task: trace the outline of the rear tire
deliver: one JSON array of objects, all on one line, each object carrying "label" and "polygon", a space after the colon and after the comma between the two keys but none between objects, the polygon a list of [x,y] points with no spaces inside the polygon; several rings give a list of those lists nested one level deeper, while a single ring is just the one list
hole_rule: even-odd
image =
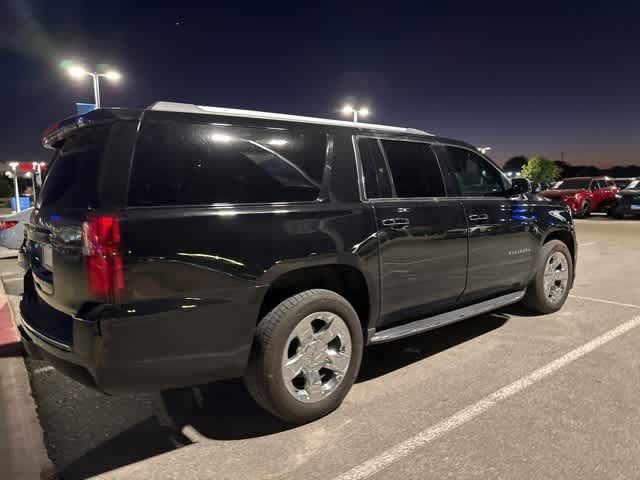
[{"label": "rear tire", "polygon": [[611,210],[611,215],[616,219],[624,219],[625,215],[623,209],[623,208],[618,205],[615,205]]},{"label": "rear tire", "polygon": [[551,240],[543,245],[541,254],[538,260],[535,276],[529,285],[522,303],[526,308],[534,312],[545,314],[552,313],[560,309],[565,302],[572,284],[574,271],[572,256],[566,244],[558,240]]},{"label": "rear tire", "polygon": [[257,403],[275,416],[288,423],[300,424],[314,420],[328,414],[340,405],[353,384],[359,371],[363,349],[363,337],[362,328],[357,314],[349,302],[335,292],[321,289],[314,289],[302,292],[283,301],[264,317],[258,324],[248,368],[244,379],[247,389]]}]

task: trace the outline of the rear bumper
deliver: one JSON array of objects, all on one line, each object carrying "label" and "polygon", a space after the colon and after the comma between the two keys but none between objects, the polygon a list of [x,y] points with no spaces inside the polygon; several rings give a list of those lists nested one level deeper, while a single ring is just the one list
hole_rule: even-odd
[{"label": "rear bumper", "polygon": [[110,318],[90,321],[63,315],[69,323],[70,335],[62,339],[57,335],[52,335],[43,317],[54,314],[58,323],[65,321],[58,316],[62,313],[47,306],[35,308],[27,293],[27,279],[25,285],[25,295],[20,305],[21,313],[19,328],[25,350],[33,357],[48,360],[54,367],[75,380],[109,394],[146,391],[200,384],[218,380],[243,376],[251,349],[251,336],[241,345],[228,345],[229,348],[220,348],[220,341],[211,341],[211,348],[203,348],[207,343],[201,340],[213,333],[190,330],[171,313]]}]

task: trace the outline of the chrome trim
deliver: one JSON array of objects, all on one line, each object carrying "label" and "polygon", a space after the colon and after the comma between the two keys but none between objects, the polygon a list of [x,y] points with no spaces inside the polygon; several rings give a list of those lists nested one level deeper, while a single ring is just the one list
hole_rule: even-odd
[{"label": "chrome trim", "polygon": [[433,134],[418,129],[402,127],[337,120],[323,118],[258,111],[229,108],[208,106],[174,102],[159,101],[154,103],[146,108],[146,110],[185,113],[193,113],[265,119],[324,125],[329,125],[355,128],[383,130],[401,133],[428,135],[433,136]]},{"label": "chrome trim", "polygon": [[522,290],[472,305],[431,317],[379,331],[370,338],[370,343],[382,343],[402,338],[430,330],[475,316],[486,313],[505,306],[518,302],[524,297],[526,290]]},{"label": "chrome trim", "polygon": [[71,346],[62,342],[53,339],[39,332],[35,328],[28,324],[26,320],[21,315],[21,319],[20,323],[31,333],[43,341],[68,352],[72,352]]}]

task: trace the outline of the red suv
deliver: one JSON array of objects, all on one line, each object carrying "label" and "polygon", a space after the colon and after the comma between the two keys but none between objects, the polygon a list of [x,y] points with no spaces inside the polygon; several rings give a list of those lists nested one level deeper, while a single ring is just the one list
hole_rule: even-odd
[{"label": "red suv", "polygon": [[616,199],[616,195],[619,190],[614,181],[606,177],[577,177],[565,179],[554,185],[552,189],[540,193],[547,198],[558,200],[569,207],[574,215],[579,218],[587,216],[592,212],[605,212],[610,208],[615,205]]}]

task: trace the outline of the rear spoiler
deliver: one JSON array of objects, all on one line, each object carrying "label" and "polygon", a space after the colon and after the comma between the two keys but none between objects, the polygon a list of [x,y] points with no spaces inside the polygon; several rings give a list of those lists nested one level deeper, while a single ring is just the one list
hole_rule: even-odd
[{"label": "rear spoiler", "polygon": [[62,140],[72,132],[78,129],[113,122],[117,120],[139,120],[142,110],[113,108],[111,109],[98,109],[85,114],[73,116],[51,125],[44,130],[42,134],[42,144],[45,148],[56,149]]}]

